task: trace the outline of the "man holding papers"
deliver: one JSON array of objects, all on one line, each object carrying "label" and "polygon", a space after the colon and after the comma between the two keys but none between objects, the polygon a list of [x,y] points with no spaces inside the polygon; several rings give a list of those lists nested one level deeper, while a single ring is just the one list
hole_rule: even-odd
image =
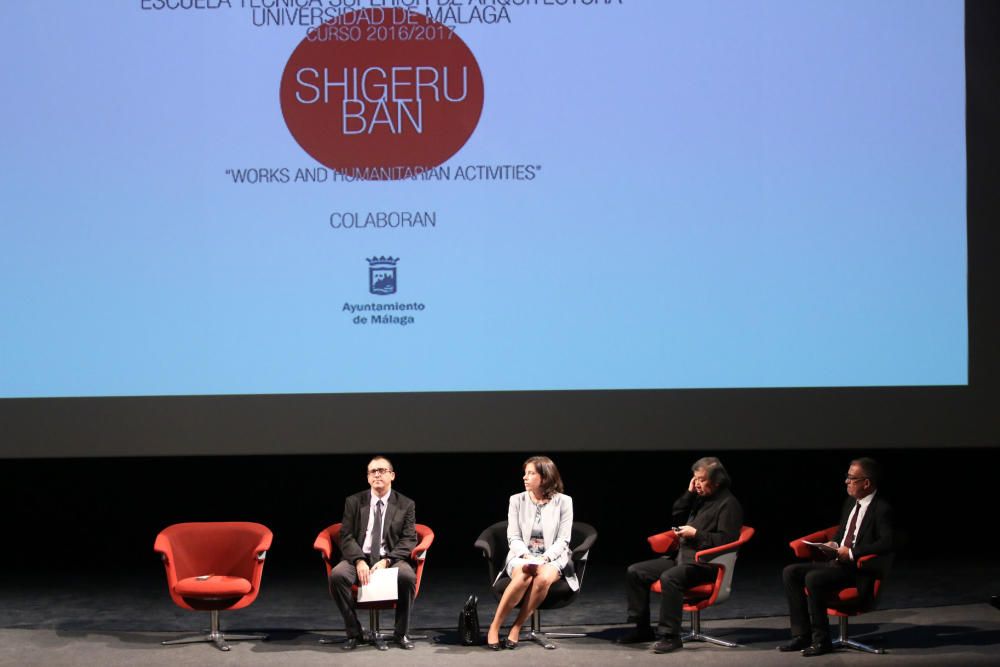
[{"label": "man holding papers", "polygon": [[861,458],[851,462],[845,481],[847,497],[841,512],[840,527],[833,542],[812,545],[822,560],[788,565],[782,573],[789,607],[792,641],[778,647],[780,651],[801,651],[804,656],[822,655],[832,650],[826,600],[840,589],[864,585],[865,572],[857,567],[857,560],[864,556],[885,554],[893,550],[893,517],[891,508],[885,500],[876,494],[881,468],[872,458]]},{"label": "man holding papers", "polygon": [[[416,576],[409,559],[417,541],[415,526],[415,506],[413,501],[391,488],[395,475],[391,462],[386,457],[378,456],[368,462],[367,477],[370,488],[346,498],[342,522],[340,547],[343,558],[331,571],[329,582],[331,592],[343,617],[348,638],[342,649],[354,650],[362,636],[362,629],[357,617],[351,590],[353,585],[368,586],[374,574],[389,567],[396,569],[397,595],[395,618],[394,642],[404,649],[412,649],[415,644],[407,637],[410,611],[415,593]],[[376,647],[381,650],[388,649],[384,642],[376,641]]]}]

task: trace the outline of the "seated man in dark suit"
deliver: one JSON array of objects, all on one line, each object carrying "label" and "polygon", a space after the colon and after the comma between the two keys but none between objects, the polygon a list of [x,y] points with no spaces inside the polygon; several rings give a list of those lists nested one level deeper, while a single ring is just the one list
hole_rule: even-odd
[{"label": "seated man in dark suit", "polygon": [[[398,597],[395,614],[394,640],[401,648],[411,649],[415,646],[408,636],[409,616],[415,593],[416,575],[410,561],[411,552],[417,543],[414,502],[391,488],[395,473],[389,460],[378,455],[368,463],[368,482],[371,488],[350,496],[346,499],[342,521],[340,547],[343,559],[331,570],[329,581],[330,589],[343,617],[348,638],[342,649],[354,650],[362,636],[362,629],[357,617],[351,590],[354,584],[367,585],[371,572],[388,567],[397,567]],[[376,641],[376,647],[381,650],[388,648],[383,641]]]},{"label": "seated man in dark suit", "polygon": [[894,544],[893,515],[890,505],[876,492],[881,470],[879,464],[871,458],[861,458],[851,462],[845,481],[848,498],[841,512],[840,527],[833,541],[826,544],[827,548],[819,550],[828,554],[828,560],[791,564],[783,570],[785,591],[789,606],[792,641],[778,647],[779,651],[800,651],[806,656],[822,655],[832,650],[826,600],[843,588],[857,587],[862,590],[872,585],[864,571],[857,568],[857,559],[870,554],[880,555],[892,552]]},{"label": "seated man in dark suit", "polygon": [[[737,541],[743,521],[742,506],[729,489],[731,479],[717,457],[703,457],[692,466],[693,476],[685,493],[673,503],[672,517],[679,540],[679,549],[662,557],[633,564],[627,569],[628,621],[636,623],[636,628],[619,639],[619,643],[630,644],[658,639],[653,648],[654,652],[665,653],[682,647],[680,630],[685,589],[715,580],[716,568],[695,561],[695,552]],[[662,590],[657,633],[651,628],[649,611],[650,587],[659,578]]]}]

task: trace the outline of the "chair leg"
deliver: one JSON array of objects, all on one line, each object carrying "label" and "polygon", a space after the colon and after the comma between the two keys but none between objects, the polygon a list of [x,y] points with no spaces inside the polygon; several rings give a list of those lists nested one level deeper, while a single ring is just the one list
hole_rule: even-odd
[{"label": "chair leg", "polygon": [[699,641],[730,648],[740,647],[737,643],[730,642],[706,635],[701,632],[700,615],[700,610],[695,610],[691,612],[691,632],[682,636],[682,642],[688,642]]},{"label": "chair leg", "polygon": [[558,646],[549,640],[550,637],[559,638],[580,638],[588,636],[584,633],[541,632],[541,624],[540,611],[536,609],[532,614],[531,619],[531,627],[527,639],[535,642],[549,650],[556,649]]},{"label": "chair leg", "polygon": [[849,638],[848,633],[848,618],[845,616],[838,616],[839,633],[839,637],[832,642],[833,648],[848,648],[869,653],[878,654],[885,654],[885,650],[868,645]]},{"label": "chair leg", "polygon": [[320,644],[334,644],[343,643],[347,641],[347,637],[325,637],[318,640]]},{"label": "chair leg", "polygon": [[232,641],[247,640],[261,640],[267,638],[267,634],[260,633],[250,634],[225,634],[220,631],[219,614],[218,610],[211,610],[211,627],[208,635],[201,635],[192,637],[163,641],[160,645],[175,645],[204,642],[213,644],[219,649],[223,651],[228,651],[232,648],[225,642],[228,640]]},{"label": "chair leg", "polygon": [[379,650],[388,650],[388,645],[386,639],[381,631],[380,624],[380,617],[378,609],[373,608],[369,610],[369,641]]}]

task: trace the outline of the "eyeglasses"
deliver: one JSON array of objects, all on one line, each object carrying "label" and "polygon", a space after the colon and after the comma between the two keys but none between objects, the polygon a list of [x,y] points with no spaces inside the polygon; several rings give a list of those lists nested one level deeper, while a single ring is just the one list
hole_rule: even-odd
[{"label": "eyeglasses", "polygon": [[866,477],[856,477],[848,475],[845,479],[846,482],[855,483],[864,480],[869,479]]},{"label": "eyeglasses", "polygon": [[377,468],[375,469],[369,469],[367,472],[369,476],[385,475],[394,471],[388,468]]}]

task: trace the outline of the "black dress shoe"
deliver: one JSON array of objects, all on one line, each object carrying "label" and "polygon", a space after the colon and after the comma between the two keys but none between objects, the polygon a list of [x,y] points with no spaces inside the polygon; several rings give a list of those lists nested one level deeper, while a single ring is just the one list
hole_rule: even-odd
[{"label": "black dress shoe", "polygon": [[833,650],[831,643],[820,643],[818,644],[813,644],[801,651],[802,655],[806,657],[810,657],[824,655],[832,652]]},{"label": "black dress shoe", "polygon": [[778,646],[777,649],[782,652],[791,652],[800,651],[811,646],[812,644],[811,640],[806,637],[796,637],[789,642]]},{"label": "black dress shoe", "polygon": [[515,650],[518,646],[518,641],[516,641],[506,638],[503,643],[505,648],[509,650]]},{"label": "black dress shoe", "polygon": [[495,643],[491,643],[487,641],[484,645],[487,648],[494,651],[498,651],[505,647],[505,640],[500,640]]},{"label": "black dress shoe", "polygon": [[405,635],[395,635],[394,638],[395,643],[401,648],[405,650],[411,650],[415,648],[415,644],[410,638]]},{"label": "black dress shoe", "polygon": [[380,635],[374,635],[372,638],[372,642],[377,650],[382,651],[388,651],[388,644],[385,637]]},{"label": "black dress shoe", "polygon": [[683,643],[680,637],[675,635],[661,637],[652,647],[654,653],[663,654],[683,648]]},{"label": "black dress shoe", "polygon": [[346,639],[346,641],[341,645],[341,649],[347,651],[354,650],[357,646],[359,642],[359,638],[356,636],[351,636]]},{"label": "black dress shoe", "polygon": [[655,634],[651,627],[647,626],[643,627],[637,627],[630,630],[616,639],[617,644],[632,644],[650,642],[656,639]]}]

